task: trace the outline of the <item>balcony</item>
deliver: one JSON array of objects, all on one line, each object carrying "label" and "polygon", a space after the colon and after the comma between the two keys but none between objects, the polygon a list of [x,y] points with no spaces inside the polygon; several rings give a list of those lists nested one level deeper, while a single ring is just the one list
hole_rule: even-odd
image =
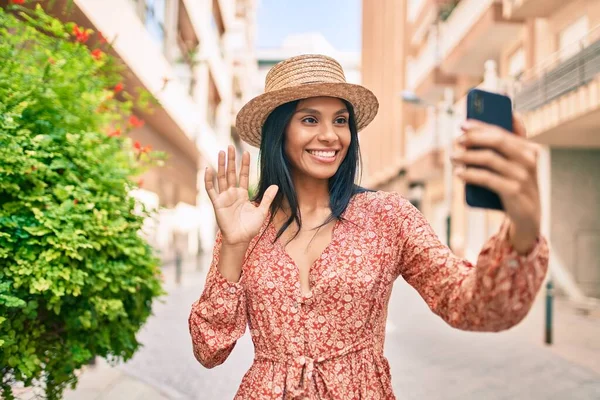
[{"label": "balcony", "polygon": [[517,19],[522,20],[528,18],[543,17],[547,17],[555,12],[561,7],[567,3],[563,0],[503,0],[503,14],[506,19]]},{"label": "balcony", "polygon": [[[167,59],[159,46],[154,42],[137,16],[134,9],[127,7],[119,7],[120,0],[108,0],[100,2],[93,0],[75,0],[75,5],[80,18],[86,18],[90,21],[86,26],[93,26],[108,38],[116,38],[113,48],[130,71],[128,83],[132,85],[140,85],[156,96],[161,106],[154,114],[144,116],[147,122],[163,134],[165,138],[179,148],[192,160],[197,160],[198,150],[195,145],[198,128],[202,122],[198,116],[197,106],[189,95],[188,89],[175,80],[163,88],[165,77],[172,77],[176,74],[172,65]],[[212,154],[217,151],[213,148],[199,148],[205,154]]]},{"label": "balcony", "polygon": [[426,43],[416,58],[411,59],[407,66],[407,88],[415,93],[420,97],[431,102],[436,102],[442,95],[444,88],[456,84],[456,80],[454,76],[447,75],[439,68],[440,64],[440,49],[439,51],[440,42],[434,29],[430,33]]},{"label": "balcony", "polygon": [[412,23],[413,22],[415,21],[423,9],[424,9],[428,2],[427,0],[408,0],[407,13],[408,11],[408,21]]},{"label": "balcony", "polygon": [[558,146],[600,146],[600,136],[596,134],[600,121],[600,26],[581,40],[553,55],[545,62],[531,71],[527,72],[515,91],[515,108],[523,114],[528,126],[530,136],[537,137],[540,142]]},{"label": "balcony", "polygon": [[441,67],[444,73],[477,76],[481,75],[480,66],[490,59],[497,60],[504,46],[519,35],[522,25],[519,21],[507,20],[503,17],[501,0],[462,0],[454,9],[447,19],[440,25],[441,50],[442,62]]},{"label": "balcony", "polygon": [[420,182],[442,176],[443,168],[442,152],[438,135],[438,128],[435,110],[431,110],[424,124],[416,130],[408,127],[406,131],[406,144],[405,151],[408,168],[408,179],[412,182]]}]

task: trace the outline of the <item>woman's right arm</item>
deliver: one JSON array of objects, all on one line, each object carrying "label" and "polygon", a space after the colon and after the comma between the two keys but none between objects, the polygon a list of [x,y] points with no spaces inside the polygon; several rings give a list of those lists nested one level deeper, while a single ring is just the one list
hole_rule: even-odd
[{"label": "woman's right arm", "polygon": [[208,167],[205,176],[205,187],[214,209],[217,223],[219,227],[213,252],[213,257],[202,295],[192,306],[188,322],[193,344],[194,355],[203,366],[211,368],[223,363],[231,352],[237,340],[244,334],[246,327],[246,297],[241,283],[242,267],[249,244],[258,233],[268,213],[269,208],[278,190],[277,185],[271,185],[263,194],[258,206],[249,200],[248,189],[250,165],[250,156],[247,151],[243,154],[238,186],[236,175],[235,150],[234,146],[229,146],[227,160],[225,152],[219,151],[217,177],[218,193],[214,184],[214,171]]},{"label": "woman's right arm", "polygon": [[247,246],[241,247],[223,245],[221,232],[219,230],[213,252],[213,257],[202,295],[193,305],[188,321],[195,357],[205,368],[212,368],[223,363],[229,355],[234,347],[237,340],[244,334],[246,327],[245,294],[240,282],[241,269]]}]

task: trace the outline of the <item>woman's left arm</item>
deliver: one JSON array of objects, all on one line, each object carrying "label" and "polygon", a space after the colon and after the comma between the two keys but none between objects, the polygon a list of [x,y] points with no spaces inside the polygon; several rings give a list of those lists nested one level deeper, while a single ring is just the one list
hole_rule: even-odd
[{"label": "woman's left arm", "polygon": [[407,201],[401,203],[399,232],[400,244],[398,266],[398,273],[421,294],[431,309],[453,327],[465,330],[482,331],[500,331],[514,326],[526,316],[545,277],[548,266],[548,248],[546,240],[540,235],[540,204],[537,180],[537,151],[525,138],[525,131],[521,122],[515,119],[515,136],[499,128],[476,121],[466,121],[463,125],[464,134],[458,141],[463,150],[452,158],[459,167],[456,174],[466,182],[484,186],[498,193],[502,200],[507,218],[498,233],[488,240],[481,251],[476,266],[454,255],[448,247],[441,243],[431,227],[420,212]]}]

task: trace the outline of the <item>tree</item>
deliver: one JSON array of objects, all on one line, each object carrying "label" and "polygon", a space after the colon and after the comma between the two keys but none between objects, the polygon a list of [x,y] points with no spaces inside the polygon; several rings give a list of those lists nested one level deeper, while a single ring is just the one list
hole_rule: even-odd
[{"label": "tree", "polygon": [[115,361],[129,359],[139,347],[136,335],[150,314],[152,302],[162,294],[159,261],[150,245],[139,235],[144,220],[151,214],[128,193],[137,187],[135,177],[148,168],[162,162],[164,155],[138,143],[132,144],[126,132],[144,122],[131,115],[133,107],[151,106],[153,97],[143,91],[131,96],[122,83],[121,66],[107,53],[111,47],[100,34],[51,17],[39,5],[34,10],[15,5],[23,2],[14,0],[6,9],[0,8],[0,169],[0,383],[3,399],[14,398],[10,387],[18,380],[28,386],[43,385],[47,399],[59,399],[66,387],[77,385],[76,371],[96,355]]}]

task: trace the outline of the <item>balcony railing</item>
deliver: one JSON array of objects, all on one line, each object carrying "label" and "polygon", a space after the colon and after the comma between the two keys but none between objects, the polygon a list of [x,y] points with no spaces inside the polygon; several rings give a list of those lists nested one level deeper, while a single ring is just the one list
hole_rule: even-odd
[{"label": "balcony railing", "polygon": [[437,33],[433,31],[430,34],[425,46],[420,53],[417,58],[409,62],[407,70],[407,83],[413,91],[421,82],[433,69],[439,65],[440,59],[439,39],[437,37]]},{"label": "balcony railing", "polygon": [[[585,85],[594,79],[600,72],[600,25],[582,39],[570,46],[554,54],[546,61],[539,66],[525,74],[517,86],[515,98],[515,106],[520,111],[531,111],[541,107],[560,97]],[[573,46],[580,50],[568,58],[564,55],[573,53]]]},{"label": "balcony railing", "polygon": [[410,163],[415,161],[425,154],[440,147],[437,132],[437,122],[435,113],[431,112],[426,121],[418,130],[408,130],[407,135],[406,149],[407,161]]},{"label": "balcony railing", "polygon": [[425,4],[427,0],[409,0],[408,3],[408,20],[413,23],[416,19],[419,13]]},{"label": "balcony railing", "polygon": [[510,19],[512,18],[519,19],[541,17],[547,17],[566,4],[565,0],[503,0],[503,13],[505,17]]},{"label": "balcony railing", "polygon": [[477,22],[489,7],[498,2],[498,0],[462,0],[456,6],[448,17],[446,21],[441,24],[440,33],[442,40],[442,56],[446,57],[450,51],[454,49],[469,31],[473,25]]}]

